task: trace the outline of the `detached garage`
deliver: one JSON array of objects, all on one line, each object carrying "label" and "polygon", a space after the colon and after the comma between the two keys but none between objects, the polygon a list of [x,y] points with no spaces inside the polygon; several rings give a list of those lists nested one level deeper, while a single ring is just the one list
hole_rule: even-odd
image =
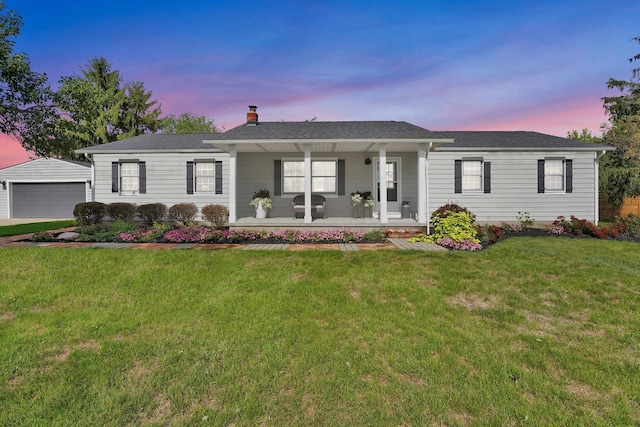
[{"label": "detached garage", "polygon": [[0,218],[72,218],[75,205],[82,202],[90,201],[92,197],[91,190],[91,163],[48,158],[42,158],[5,168],[0,170]]}]

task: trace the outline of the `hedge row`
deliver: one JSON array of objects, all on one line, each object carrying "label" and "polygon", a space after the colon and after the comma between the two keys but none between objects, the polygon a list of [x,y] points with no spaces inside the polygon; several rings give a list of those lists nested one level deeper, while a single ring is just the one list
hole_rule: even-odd
[{"label": "hedge row", "polygon": [[[192,203],[182,203],[176,204],[167,209],[167,205],[160,203],[144,204],[139,206],[129,203],[116,203],[106,204],[99,202],[87,202],[76,204],[73,214],[79,225],[98,224],[107,216],[114,220],[133,221],[137,215],[144,224],[149,225],[160,222],[166,219],[174,220],[184,225],[190,225],[194,223],[199,212],[197,206]],[[203,219],[212,223],[218,229],[222,228],[227,224],[229,211],[226,206],[209,204],[203,207],[201,213]]]}]

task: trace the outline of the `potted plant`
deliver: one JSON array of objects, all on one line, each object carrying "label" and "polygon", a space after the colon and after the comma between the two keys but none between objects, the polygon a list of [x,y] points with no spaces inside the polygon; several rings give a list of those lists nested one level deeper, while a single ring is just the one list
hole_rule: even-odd
[{"label": "potted plant", "polygon": [[269,191],[265,189],[263,190],[259,190],[254,193],[252,201],[251,200],[250,205],[255,207],[256,211],[256,218],[261,219],[266,218],[267,210],[272,208],[272,202]]},{"label": "potted plant", "polygon": [[366,191],[362,193],[362,195],[363,203],[365,207],[373,207],[375,203],[374,200],[373,196],[371,191]]},{"label": "potted plant", "polygon": [[371,210],[374,206],[375,202],[371,191],[358,191],[351,193],[351,200],[352,206],[356,208],[355,217],[359,217],[358,212],[361,205],[363,208],[363,218],[365,215],[365,208],[370,208]]}]

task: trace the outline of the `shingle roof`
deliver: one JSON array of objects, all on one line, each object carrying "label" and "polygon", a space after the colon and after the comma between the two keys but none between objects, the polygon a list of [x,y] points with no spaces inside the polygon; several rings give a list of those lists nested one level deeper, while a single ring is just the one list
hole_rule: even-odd
[{"label": "shingle roof", "polygon": [[433,138],[433,132],[407,122],[385,121],[354,121],[332,122],[317,122],[260,122],[256,124],[244,124],[234,128],[222,134],[219,139],[224,140],[251,140],[260,139],[264,140],[273,139],[285,140],[290,139],[318,139],[322,140],[367,139],[416,139]]},{"label": "shingle roof", "polygon": [[436,131],[435,133],[441,138],[454,138],[454,143],[442,147],[441,150],[464,148],[501,148],[505,149],[522,148],[535,148],[578,149],[612,149],[608,146],[584,142],[536,132],[524,131]]},{"label": "shingle roof", "polygon": [[207,151],[220,152],[210,145],[202,142],[205,139],[216,139],[220,134],[144,134],[134,137],[109,143],[76,150],[79,153],[110,152],[143,151],[155,150],[162,151]]},{"label": "shingle roof", "polygon": [[334,140],[338,141],[361,140],[434,140],[451,139],[455,141],[438,148],[438,150],[487,149],[537,149],[601,150],[613,149],[608,146],[589,143],[535,132],[521,131],[431,131],[403,121],[347,121],[345,122],[260,122],[256,124],[243,124],[223,133],[201,134],[146,134],[110,143],[76,150],[80,153],[159,151],[173,152],[188,151],[200,151],[219,152],[220,150],[202,142],[217,140],[223,142],[235,141],[278,140],[284,141],[291,140]]}]

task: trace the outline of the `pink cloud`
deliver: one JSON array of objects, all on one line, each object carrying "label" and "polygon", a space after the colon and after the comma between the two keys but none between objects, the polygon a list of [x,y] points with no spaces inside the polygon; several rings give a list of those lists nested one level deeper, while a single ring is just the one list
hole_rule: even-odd
[{"label": "pink cloud", "polygon": [[15,139],[7,135],[0,135],[0,168],[4,168],[10,166],[27,161],[35,156],[31,153],[27,152]]}]

